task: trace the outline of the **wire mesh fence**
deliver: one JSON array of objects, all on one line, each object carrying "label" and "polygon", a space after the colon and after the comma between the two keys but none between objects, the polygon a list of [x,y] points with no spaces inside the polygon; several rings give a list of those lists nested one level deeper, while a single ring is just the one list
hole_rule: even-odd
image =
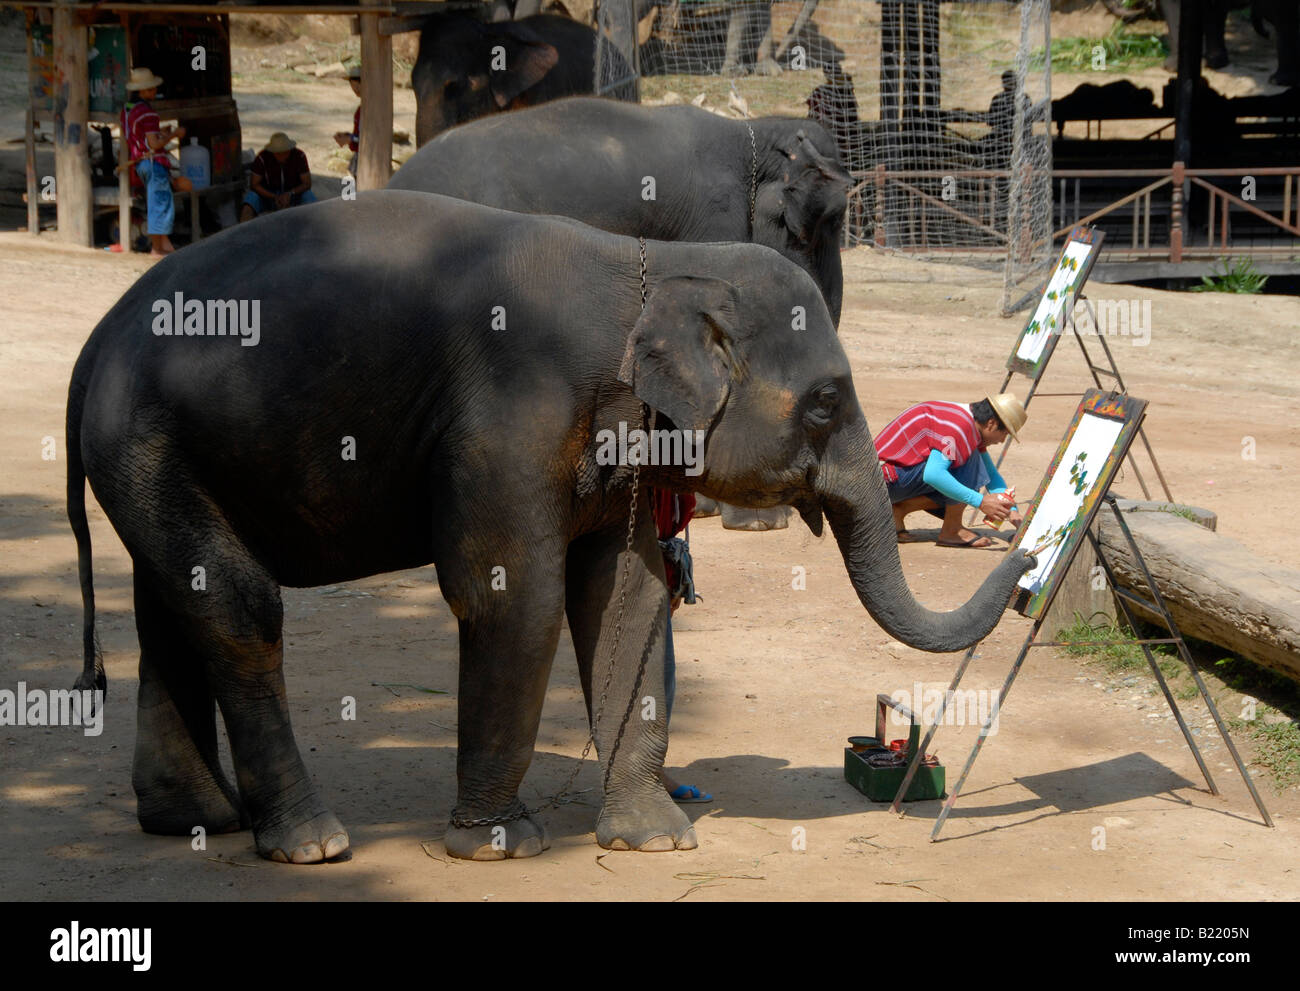
[{"label": "wire mesh fence", "polygon": [[[637,78],[642,103],[691,102],[730,116],[779,114],[811,117],[828,129],[855,181],[846,226],[847,241],[924,258],[971,264],[1002,280],[1004,310],[1021,306],[1051,260],[1050,63],[1041,54],[1050,47],[1049,0],[604,0],[597,14],[604,56],[598,60],[597,93],[627,83],[628,67]],[[618,48],[626,57],[614,60],[607,49]]]}]

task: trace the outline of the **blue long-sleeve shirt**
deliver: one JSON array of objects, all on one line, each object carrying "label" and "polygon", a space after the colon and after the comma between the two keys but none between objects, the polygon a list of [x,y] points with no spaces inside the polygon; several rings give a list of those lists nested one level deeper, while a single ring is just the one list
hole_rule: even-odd
[{"label": "blue long-sleeve shirt", "polygon": [[[939,450],[931,450],[923,471],[923,481],[948,498],[959,501],[978,509],[981,505],[982,498],[979,492],[966,486],[953,477],[949,470],[951,463]],[[994,465],[987,451],[979,451],[979,455],[982,459],[990,479],[988,491],[991,495],[1006,491],[1007,486]]]}]

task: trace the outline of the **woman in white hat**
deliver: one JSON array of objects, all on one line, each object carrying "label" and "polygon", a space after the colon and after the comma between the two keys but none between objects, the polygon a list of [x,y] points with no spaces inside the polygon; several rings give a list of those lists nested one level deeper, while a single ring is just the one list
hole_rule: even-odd
[{"label": "woman in white hat", "polygon": [[943,520],[937,542],[938,546],[988,548],[993,542],[962,527],[962,516],[966,505],[983,511],[985,519],[997,525],[1005,519],[1018,526],[1023,516],[987,452],[987,447],[1015,438],[1027,419],[1026,410],[1013,394],[1004,393],[970,404],[930,401],[909,408],[888,424],[874,440],[893,510],[900,544],[914,540],[903,524],[907,514],[921,509]]},{"label": "woman in white hat", "polygon": [[284,132],[275,132],[251,165],[250,188],[241,211],[241,221],[247,221],[264,212],[278,210],[306,203],[316,202],[317,198],[311,190],[312,181],[306,156]]},{"label": "woman in white hat", "polygon": [[188,179],[171,175],[172,159],[162,150],[172,138],[182,139],[186,132],[182,126],[161,128],[159,116],[150,104],[163,80],[146,67],[138,67],[131,70],[126,86],[128,97],[123,109],[122,133],[128,144],[128,155],[146,192],[147,216],[146,230],[151,240],[151,255],[160,256],[173,252],[175,248],[169,237],[174,225],[174,210],[173,189],[185,191],[191,188]]}]

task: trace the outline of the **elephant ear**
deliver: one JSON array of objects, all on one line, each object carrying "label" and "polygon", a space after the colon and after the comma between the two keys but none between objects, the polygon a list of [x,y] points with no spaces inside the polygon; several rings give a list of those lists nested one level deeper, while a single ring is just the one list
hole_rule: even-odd
[{"label": "elephant ear", "polygon": [[742,372],[734,350],[738,324],[738,293],[733,285],[717,278],[678,275],[665,278],[650,292],[644,309],[628,339],[619,377],[644,403],[670,418],[679,429],[708,430],[725,402],[732,377]]},{"label": "elephant ear", "polygon": [[801,243],[811,243],[822,225],[843,215],[847,208],[847,195],[852,186],[851,178],[836,159],[822,154],[801,129],[783,150],[791,161],[785,177],[785,185],[782,194],[784,227]]},{"label": "elephant ear", "polygon": [[558,64],[559,56],[558,50],[528,28],[512,22],[502,22],[484,26],[489,46],[488,57],[490,65],[499,52],[494,51],[498,45],[504,50],[505,69],[493,69],[490,73],[490,85],[496,105],[505,109],[523,94],[542,80]]}]

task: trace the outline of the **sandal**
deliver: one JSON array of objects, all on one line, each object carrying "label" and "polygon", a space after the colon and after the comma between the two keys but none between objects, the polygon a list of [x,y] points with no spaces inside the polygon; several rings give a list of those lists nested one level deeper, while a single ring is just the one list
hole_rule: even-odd
[{"label": "sandal", "polygon": [[917,542],[916,537],[911,532],[904,528],[905,529],[896,529],[897,540],[899,544],[903,544]]},{"label": "sandal", "polygon": [[713,801],[713,795],[702,793],[696,786],[683,784],[678,786],[675,790],[669,792],[671,798],[679,804],[708,803]]},{"label": "sandal", "polygon": [[967,541],[949,541],[937,540],[936,545],[941,547],[962,548],[975,548],[980,549],[994,546],[993,540],[986,536],[977,535]]}]

